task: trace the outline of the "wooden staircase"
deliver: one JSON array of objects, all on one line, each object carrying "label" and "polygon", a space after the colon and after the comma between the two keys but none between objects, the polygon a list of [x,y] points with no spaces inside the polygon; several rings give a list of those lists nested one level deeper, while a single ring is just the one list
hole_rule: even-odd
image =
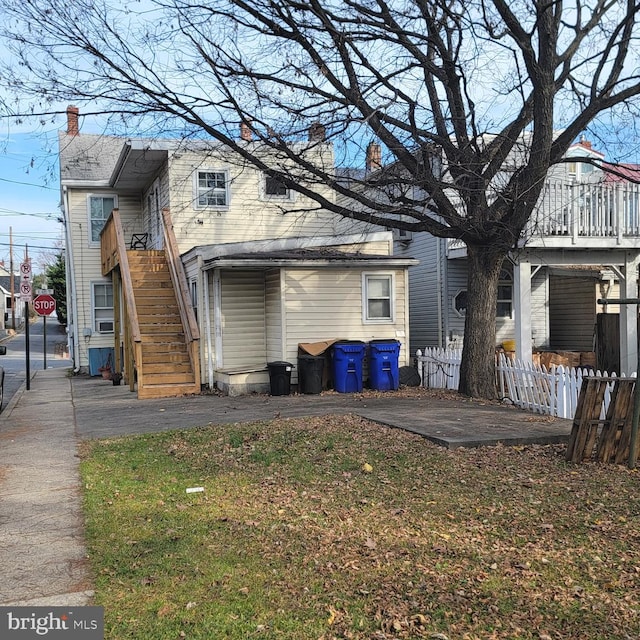
[{"label": "wooden staircase", "polygon": [[164,251],[160,250],[127,250],[127,258],[132,281],[141,339],[141,361],[136,363],[137,387],[138,397],[142,399],[179,396],[200,393],[200,381],[196,379],[185,337],[176,296]]}]

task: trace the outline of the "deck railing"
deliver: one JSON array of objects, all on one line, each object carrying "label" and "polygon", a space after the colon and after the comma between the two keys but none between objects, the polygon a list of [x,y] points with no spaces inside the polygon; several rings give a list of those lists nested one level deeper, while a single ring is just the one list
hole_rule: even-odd
[{"label": "deck railing", "polygon": [[[114,208],[101,233],[101,262],[103,275],[108,275],[114,270],[116,266],[120,265],[119,275],[115,276],[120,278],[125,305],[124,311],[125,317],[124,332],[125,359],[124,363],[125,377],[132,391],[134,387],[134,366],[140,365],[142,356],[142,347],[140,327],[135,301],[134,291],[127,256],[127,247],[118,209]],[[119,334],[114,335],[116,354],[119,354]],[[138,385],[142,385],[141,376],[142,372],[138,370]]]},{"label": "deck railing", "polygon": [[[531,219],[525,230],[523,244],[534,243],[538,239],[552,238],[568,246],[579,246],[589,240],[600,239],[607,245],[616,246],[628,241],[640,238],[640,185],[628,182],[603,182],[547,181]],[[448,250],[461,249],[465,248],[464,241],[451,239],[448,243]]]},{"label": "deck railing", "polygon": [[162,216],[165,247],[165,254],[175,291],[177,302],[190,357],[192,367],[197,382],[200,378],[199,330],[191,304],[187,281],[181,261],[169,209],[162,209]]}]

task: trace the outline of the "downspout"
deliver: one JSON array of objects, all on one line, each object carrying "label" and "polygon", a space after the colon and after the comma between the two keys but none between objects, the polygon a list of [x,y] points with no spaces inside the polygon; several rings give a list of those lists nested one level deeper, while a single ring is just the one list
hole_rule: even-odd
[{"label": "downspout", "polygon": [[67,291],[67,312],[69,308],[69,303],[71,300],[72,324],[72,332],[70,336],[73,349],[74,373],[79,373],[80,369],[79,337],[78,332],[79,331],[76,288],[76,279],[73,256],[73,251],[71,235],[71,225],[69,213],[69,198],[67,186],[63,186],[63,196],[65,220],[65,228],[66,250],[65,268],[68,274],[67,281],[70,285],[71,291]]},{"label": "downspout", "polygon": [[204,280],[204,284],[203,289],[205,318],[207,353],[207,375],[209,388],[212,392],[214,383],[214,372],[212,351],[211,328],[212,328],[211,321],[210,299],[209,286],[209,270],[203,270]]}]

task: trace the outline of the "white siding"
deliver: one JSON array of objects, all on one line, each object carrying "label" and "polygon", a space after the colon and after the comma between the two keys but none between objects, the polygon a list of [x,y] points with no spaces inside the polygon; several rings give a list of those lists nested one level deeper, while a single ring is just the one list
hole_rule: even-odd
[{"label": "white siding", "polygon": [[266,299],[265,307],[266,317],[267,361],[267,362],[278,361],[284,359],[284,350],[283,334],[286,329],[286,320],[283,316],[282,311],[281,271],[277,268],[268,272],[265,277]]},{"label": "white siding", "polygon": [[[197,245],[217,244],[286,237],[300,237],[344,233],[350,229],[355,230],[363,226],[350,221],[346,224],[340,216],[321,211],[313,201],[298,194],[293,202],[270,202],[260,197],[262,172],[251,167],[241,165],[239,160],[213,153],[206,155],[189,152],[172,155],[169,160],[170,182],[170,208],[176,236],[182,254]],[[208,208],[200,209],[194,206],[194,185],[195,175],[198,170],[228,171],[230,179],[230,201],[227,208]],[[326,188],[325,196],[332,200],[332,192]],[[319,184],[313,188],[322,188]]]},{"label": "white siding", "polygon": [[221,276],[221,303],[222,325],[223,364],[224,370],[252,367],[264,367],[266,362],[265,295],[265,281],[263,272],[244,271],[222,271]]},{"label": "white siding", "polygon": [[[286,270],[285,283],[285,298],[287,327],[285,360],[296,362],[299,343],[314,342],[335,339],[359,340],[367,342],[373,339],[397,339],[401,341],[400,366],[408,364],[408,349],[402,332],[408,332],[408,320],[405,313],[406,290],[403,270],[375,270],[375,273],[393,273],[395,289],[395,322],[385,324],[364,324],[362,318],[362,270],[300,270]],[[293,371],[292,380],[297,380],[297,370]]]},{"label": "white siding", "polygon": [[[88,348],[112,347],[114,343],[114,334],[100,334],[93,332],[91,287],[93,282],[111,282],[110,278],[102,277],[100,248],[90,246],[89,237],[88,195],[93,193],[105,194],[110,193],[108,189],[95,189],[91,190],[72,190],[69,194],[69,207],[70,211],[69,222],[75,270],[75,296],[73,303],[77,305],[78,323],[76,331],[80,360],[77,365],[83,367],[88,367]],[[125,238],[140,230],[141,218],[141,205],[139,197],[118,195],[118,206],[125,233]],[[91,329],[92,334],[89,338],[83,335],[83,329]]]}]

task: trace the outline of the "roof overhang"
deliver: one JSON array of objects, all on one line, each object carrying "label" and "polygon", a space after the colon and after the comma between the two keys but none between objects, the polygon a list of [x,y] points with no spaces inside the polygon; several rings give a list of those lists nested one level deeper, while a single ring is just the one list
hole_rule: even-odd
[{"label": "roof overhang", "polygon": [[111,187],[121,192],[140,192],[146,188],[158,173],[168,157],[168,145],[156,142],[151,142],[143,140],[128,140],[124,145],[109,181]]},{"label": "roof overhang", "polygon": [[263,270],[275,268],[354,269],[402,269],[417,265],[419,261],[413,258],[400,258],[389,256],[345,253],[337,251],[328,253],[327,251],[294,251],[287,252],[270,252],[221,256],[204,261],[202,269],[234,269]]}]

